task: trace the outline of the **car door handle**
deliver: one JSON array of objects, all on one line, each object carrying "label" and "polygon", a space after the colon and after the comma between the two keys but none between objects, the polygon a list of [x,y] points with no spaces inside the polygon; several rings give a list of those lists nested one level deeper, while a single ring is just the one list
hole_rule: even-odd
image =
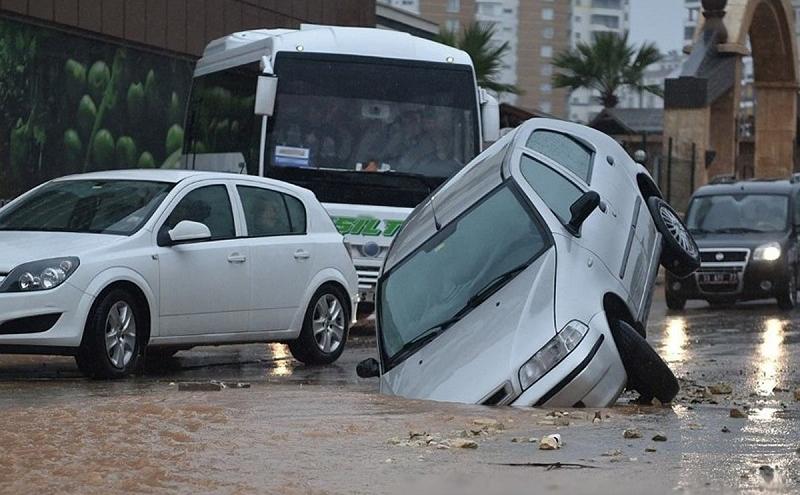
[{"label": "car door handle", "polygon": [[294,254],[294,258],[297,260],[305,260],[310,258],[310,253],[306,251],[301,249],[302,250],[297,250]]},{"label": "car door handle", "polygon": [[234,253],[230,255],[229,255],[227,259],[229,263],[243,263],[247,260],[246,256],[238,254],[239,253]]}]

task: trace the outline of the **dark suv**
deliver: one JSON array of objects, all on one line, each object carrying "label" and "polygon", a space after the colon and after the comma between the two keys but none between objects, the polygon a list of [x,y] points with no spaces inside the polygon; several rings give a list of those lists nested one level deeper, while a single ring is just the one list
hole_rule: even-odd
[{"label": "dark suv", "polygon": [[789,310],[796,306],[798,255],[797,243],[800,232],[800,175],[794,175],[791,180],[759,180],[737,181],[729,178],[716,180],[698,189],[692,197],[686,215],[686,224],[693,235],[701,252],[702,267],[694,274],[683,279],[667,274],[665,287],[667,304],[670,309],[682,309],[688,299],[704,299],[713,305],[776,297],[780,309]]}]

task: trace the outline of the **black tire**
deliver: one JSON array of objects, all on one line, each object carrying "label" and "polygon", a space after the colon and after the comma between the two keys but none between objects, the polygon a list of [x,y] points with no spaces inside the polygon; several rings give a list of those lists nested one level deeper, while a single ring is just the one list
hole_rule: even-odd
[{"label": "black tire", "polygon": [[[336,286],[330,285],[323,285],[312,297],[306,312],[301,333],[296,340],[289,342],[290,351],[295,359],[309,365],[324,365],[333,363],[340,357],[346,345],[349,329],[351,309],[346,301],[348,300]],[[332,309],[334,299],[336,303],[336,308]]]},{"label": "black tire", "polygon": [[690,275],[700,267],[701,262],[700,253],[696,243],[680,217],[670,205],[658,197],[651,197],[646,201],[657,229],[662,235],[662,247],[661,264],[672,274],[680,278],[684,278]]},{"label": "black tire", "polygon": [[786,311],[790,311],[796,308],[797,302],[796,270],[792,267],[790,276],[782,290],[781,294],[778,295],[777,300],[779,309]]},{"label": "black tire", "polygon": [[[81,346],[75,358],[80,370],[90,377],[100,379],[118,379],[130,375],[136,368],[140,355],[140,330],[145,328],[144,312],[141,308],[138,300],[127,291],[120,289],[113,289],[101,297],[95,304],[87,320]],[[107,350],[106,341],[107,332],[111,338],[111,351]],[[123,312],[130,313],[129,317],[123,316]]]},{"label": "black tire", "polygon": [[665,294],[666,304],[668,309],[678,311],[684,309],[686,304],[686,298],[674,293],[674,292],[667,288],[665,288]]},{"label": "black tire", "polygon": [[611,321],[611,332],[617,347],[628,378],[627,388],[638,392],[643,402],[648,402],[654,397],[663,403],[669,403],[677,396],[680,387],[676,378],[668,366],[644,338],[640,336],[633,327],[623,321]]}]

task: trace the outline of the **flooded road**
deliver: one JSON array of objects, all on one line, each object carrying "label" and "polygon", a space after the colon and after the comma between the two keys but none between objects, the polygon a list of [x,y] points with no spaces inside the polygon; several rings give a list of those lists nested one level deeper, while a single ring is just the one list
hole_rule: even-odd
[{"label": "flooded road", "polygon": [[[659,289],[648,330],[650,340],[682,380],[680,399],[669,408],[630,406],[624,396],[618,407],[602,411],[596,421],[594,409],[549,411],[450,405],[377,396],[377,381],[356,378],[355,363],[374,354],[374,341],[368,336],[357,336],[339,362],[326,368],[306,368],[292,359],[285,346],[276,344],[194,349],[158,366],[150,365],[146,375],[120,382],[92,382],[81,377],[71,358],[29,356],[0,356],[0,493],[107,493],[168,491],[176,493],[377,493],[437,492],[482,493],[641,493],[767,491],[797,493],[800,487],[800,406],[791,393],[800,385],[800,311],[785,314],[767,302],[714,310],[701,302],[680,313],[667,312]],[[247,382],[252,387],[211,392],[178,392],[176,382],[208,380]],[[565,444],[559,451],[542,451],[528,439],[559,433]],[[441,441],[467,436],[478,444],[478,449],[435,448]],[[637,428],[643,438],[623,439],[623,430]],[[732,407],[741,411],[746,418],[730,418]],[[409,432],[419,433],[409,446]],[[651,440],[659,432],[667,441]]]}]

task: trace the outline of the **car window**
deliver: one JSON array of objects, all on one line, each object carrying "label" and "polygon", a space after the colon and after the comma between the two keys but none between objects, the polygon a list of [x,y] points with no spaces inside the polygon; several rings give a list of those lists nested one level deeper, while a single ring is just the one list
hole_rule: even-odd
[{"label": "car window", "polygon": [[208,227],[211,233],[211,239],[225,239],[235,237],[235,228],[230,200],[226,187],[222,185],[213,185],[199,188],[189,193],[179,202],[170,215],[164,225],[168,229],[172,229],[180,222],[186,220],[202,223]]},{"label": "car window", "polygon": [[593,153],[585,146],[567,135],[551,131],[537,130],[529,138],[526,146],[553,160],[571,171],[590,184]]},{"label": "car window", "polygon": [[522,265],[531,263],[549,247],[549,240],[542,226],[511,186],[507,183],[491,193],[459,218],[446,226],[388,273],[383,280],[379,291],[382,301],[379,314],[385,357],[391,361],[398,352],[428,329],[452,317],[465,307],[470,300],[502,275]]},{"label": "car window", "polygon": [[570,206],[584,193],[578,187],[562,175],[540,161],[523,155],[520,168],[525,179],[548,206],[559,218],[563,223],[567,223],[571,218]]},{"label": "car window", "polygon": [[237,186],[238,191],[241,198],[248,230],[248,235],[252,237],[298,234],[305,234],[306,224],[306,217],[305,210],[301,202],[294,197],[264,188],[243,186]]}]

